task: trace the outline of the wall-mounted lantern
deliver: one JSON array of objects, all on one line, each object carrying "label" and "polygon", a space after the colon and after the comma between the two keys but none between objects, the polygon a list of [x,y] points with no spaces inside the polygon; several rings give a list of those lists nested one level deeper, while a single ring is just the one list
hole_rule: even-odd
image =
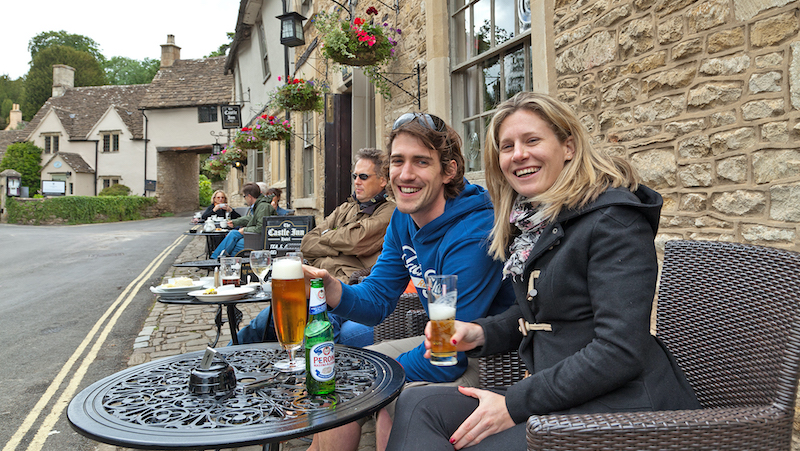
[{"label": "wall-mounted lantern", "polygon": [[290,47],[305,45],[303,25],[303,21],[307,18],[296,12],[288,12],[276,17],[281,20],[281,32],[280,43],[285,46]]}]

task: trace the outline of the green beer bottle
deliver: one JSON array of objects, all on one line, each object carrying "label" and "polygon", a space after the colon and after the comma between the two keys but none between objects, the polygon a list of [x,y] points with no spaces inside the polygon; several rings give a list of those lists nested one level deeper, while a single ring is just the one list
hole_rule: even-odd
[{"label": "green beer bottle", "polygon": [[306,326],[304,335],[305,349],[306,387],[309,394],[316,395],[328,394],[335,391],[335,381],[333,328],[328,318],[324,287],[322,279],[312,279],[310,285],[309,320]]}]

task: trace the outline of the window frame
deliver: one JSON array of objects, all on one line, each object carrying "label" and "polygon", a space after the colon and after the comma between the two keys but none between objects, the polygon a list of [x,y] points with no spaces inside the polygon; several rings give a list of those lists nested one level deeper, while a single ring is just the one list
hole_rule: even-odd
[{"label": "window frame", "polygon": [[54,154],[59,152],[60,144],[60,134],[54,134],[44,134],[42,135],[44,142],[44,147],[43,154]]},{"label": "window frame", "polygon": [[271,72],[269,63],[268,44],[266,32],[265,32],[263,20],[257,22],[256,26],[259,38],[259,44],[261,60],[263,79],[264,84],[271,76]]},{"label": "window frame", "polygon": [[218,105],[201,105],[197,107],[198,115],[198,123],[211,123],[218,122]]},{"label": "window frame", "polygon": [[102,140],[102,146],[101,153],[118,153],[120,150],[120,131],[105,131],[100,133]]}]

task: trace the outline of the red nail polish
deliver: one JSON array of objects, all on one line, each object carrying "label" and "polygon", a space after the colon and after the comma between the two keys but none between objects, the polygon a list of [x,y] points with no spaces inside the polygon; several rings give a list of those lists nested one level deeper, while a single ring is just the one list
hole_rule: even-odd
[{"label": "red nail polish", "polygon": [[450,442],[451,444],[455,444],[456,440],[452,438],[451,437]]},{"label": "red nail polish", "polygon": [[451,341],[453,345],[456,345],[457,343],[458,342],[454,339],[451,340]]}]

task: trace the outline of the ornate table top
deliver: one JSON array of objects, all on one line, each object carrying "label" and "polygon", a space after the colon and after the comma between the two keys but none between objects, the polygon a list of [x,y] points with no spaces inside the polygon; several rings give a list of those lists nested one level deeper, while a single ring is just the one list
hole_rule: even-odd
[{"label": "ornate table top", "polygon": [[[98,381],[82,391],[71,401],[67,411],[70,424],[82,435],[101,442],[138,449],[200,449],[233,447],[276,442],[310,434],[348,423],[378,410],[399,395],[405,379],[404,371],[396,361],[373,351],[336,345],[336,390],[333,395],[309,396],[304,389],[304,373],[279,373],[272,368],[272,362],[286,358],[287,354],[274,342],[227,347],[218,349],[236,370],[237,387],[233,395],[225,399],[190,393],[188,387],[190,371],[199,365],[203,351],[165,358],[127,369]],[[257,386],[245,389],[245,384],[259,382]]]}]

